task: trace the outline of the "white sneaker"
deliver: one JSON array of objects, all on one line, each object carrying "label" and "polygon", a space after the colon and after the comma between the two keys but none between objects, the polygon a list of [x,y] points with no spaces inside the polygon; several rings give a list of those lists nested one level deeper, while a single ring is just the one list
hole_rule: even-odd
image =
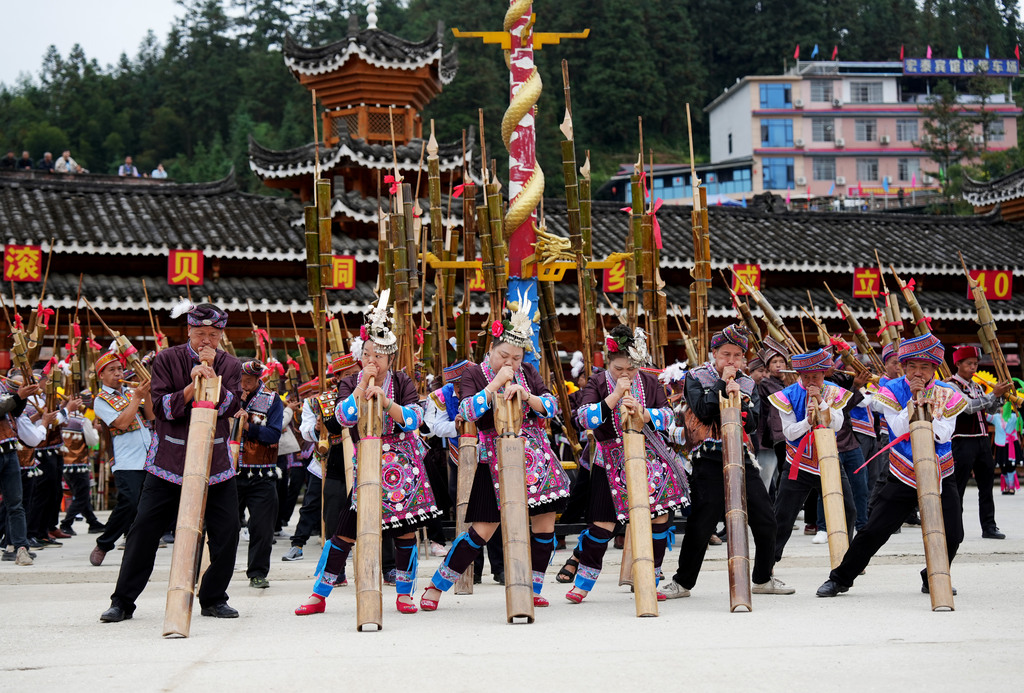
[{"label": "white sneaker", "polygon": [[34,562],[30,555],[28,549],[23,546],[17,549],[15,564],[19,566],[31,566]]},{"label": "white sneaker", "polygon": [[760,584],[754,584],[752,590],[752,594],[764,594],[787,595],[795,593],[795,589],[787,586],[784,582],[773,576],[767,582]]},{"label": "white sneaker", "polygon": [[673,580],[669,580],[665,585],[658,590],[666,599],[674,599],[688,597],[690,596],[690,591]]},{"label": "white sneaker", "polygon": [[249,531],[247,527],[243,527],[241,530],[241,539],[247,542],[250,540],[249,535]]},{"label": "white sneaker", "polygon": [[443,557],[447,555],[447,549],[439,543],[431,541],[430,543],[430,547],[429,551],[431,556],[438,557]]},{"label": "white sneaker", "polygon": [[828,544],[828,536],[826,531],[819,530],[812,539],[812,543],[817,544]]}]

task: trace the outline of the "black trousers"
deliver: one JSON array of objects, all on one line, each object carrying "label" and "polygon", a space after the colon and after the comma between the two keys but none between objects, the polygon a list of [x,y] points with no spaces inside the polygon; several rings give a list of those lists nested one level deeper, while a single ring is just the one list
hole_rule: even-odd
[{"label": "black trousers", "polygon": [[[787,476],[782,480],[775,506],[776,533],[775,546],[775,562],[781,560],[785,546],[791,536],[794,523],[801,509],[805,508],[805,504],[812,491],[820,492],[821,484],[820,477],[804,470],[800,470],[796,479],[791,479]],[[845,470],[840,463],[842,486],[847,532],[849,537],[853,537],[856,512],[852,489]],[[819,530],[824,531],[824,516],[817,519]]]},{"label": "black trousers", "polygon": [[90,527],[97,524],[101,524],[95,515],[92,506],[90,494],[90,475],[88,471],[82,472],[69,472],[64,474],[64,479],[72,493],[72,499],[68,507],[61,527],[71,528],[78,514],[82,514]]},{"label": "black trousers", "polygon": [[[672,579],[689,590],[696,584],[709,539],[725,512],[725,492],[722,460],[702,458],[693,461],[693,473],[690,478],[691,507],[679,554],[679,568]],[[758,472],[750,463],[744,465],[748,522],[754,538],[755,554],[752,571],[752,579],[755,584],[762,584],[770,579],[774,564],[776,528],[775,517],[768,494]]]},{"label": "black trousers", "polygon": [[141,470],[123,470],[113,472],[113,477],[117,492],[117,502],[107,521],[105,530],[97,539],[97,546],[104,551],[112,551],[121,536],[127,534],[136,516],[143,485],[148,474]]},{"label": "black trousers", "polygon": [[956,485],[962,506],[966,488],[973,472],[979,495],[979,519],[983,531],[996,528],[995,512],[993,494],[994,473],[995,463],[989,439],[987,436],[954,437],[952,441],[952,453],[954,460]]},{"label": "black trousers", "polygon": [[308,473],[304,467],[294,467],[290,469],[284,469],[282,479],[278,482],[279,506],[276,529],[279,531],[289,524],[300,494]]},{"label": "black trousers", "polygon": [[[148,473],[143,485],[136,518],[127,535],[125,550],[115,589],[111,597],[112,605],[119,606],[129,614],[134,612],[136,600],[144,589],[152,573],[159,542],[169,523],[176,515],[180,500],[181,487]],[[227,589],[234,569],[239,533],[237,480],[233,478],[209,487],[204,520],[209,544],[211,562],[202,579],[198,594],[200,604],[203,608],[228,601]]]},{"label": "black trousers", "polygon": [[243,470],[237,478],[237,489],[240,513],[247,509],[249,514],[247,525],[249,535],[248,558],[246,574],[249,578],[265,578],[269,574],[271,553],[274,537],[274,529],[278,513],[277,478],[256,475],[250,476]]},{"label": "black trousers", "polygon": [[[917,491],[888,473],[888,479],[880,491],[878,499],[865,527],[855,536],[841,564],[830,573],[830,579],[844,586],[851,586],[856,578],[866,567],[873,556],[902,525],[909,512],[917,505]],[[951,563],[964,536],[961,506],[954,477],[950,475],[941,482],[941,501],[948,556]]]},{"label": "black trousers", "polygon": [[63,462],[61,454],[56,451],[36,452],[40,462],[38,468],[41,473],[35,480],[30,513],[28,517],[28,536],[46,540],[49,530],[57,527],[60,504],[63,492],[61,481]]},{"label": "black trousers", "polygon": [[[496,577],[504,573],[504,562],[502,529],[500,525],[485,546],[488,560],[490,566],[492,576]],[[484,563],[484,551],[480,551],[474,560],[474,564],[475,576],[482,576]]]},{"label": "black trousers", "polygon": [[[291,536],[291,546],[303,547],[312,535],[319,536],[322,515],[328,537],[333,536],[341,510],[348,496],[344,479],[327,478],[325,486],[319,477],[307,472],[306,488],[295,533]],[[321,503],[322,487],[325,503]]]}]

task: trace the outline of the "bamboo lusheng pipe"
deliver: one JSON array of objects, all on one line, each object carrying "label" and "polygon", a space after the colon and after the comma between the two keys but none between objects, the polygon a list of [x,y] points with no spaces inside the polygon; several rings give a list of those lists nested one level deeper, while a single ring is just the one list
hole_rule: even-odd
[{"label": "bamboo lusheng pipe", "polygon": [[578,464],[582,451],[577,431],[571,415],[572,409],[559,357],[556,336],[558,329],[557,320],[554,316],[554,293],[553,282],[538,282],[541,295],[539,303],[541,318],[541,341],[544,360],[552,373],[551,380],[554,392],[558,399],[561,410],[565,414],[561,421],[565,435],[570,444],[570,449],[574,463]]},{"label": "bamboo lusheng pipe", "polygon": [[[467,360],[472,360],[473,356],[471,345],[472,339],[470,314],[471,300],[470,286],[476,275],[476,269],[466,267],[463,271],[462,284],[462,297],[461,312],[456,322],[458,354],[460,359]],[[463,202],[463,256],[465,261],[473,261],[476,257],[476,242],[475,235],[476,223],[475,185],[471,181],[464,187]]]},{"label": "bamboo lusheng pipe", "polygon": [[[445,233],[442,217],[438,145],[434,131],[434,119],[430,120],[430,137],[427,144],[428,187],[430,224],[432,252],[436,258],[448,260],[447,250],[444,237]],[[437,363],[435,367],[435,373],[442,374],[447,366],[448,303],[446,292],[446,270],[435,270],[434,313],[434,320],[438,333]]]},{"label": "bamboo lusheng pipe", "polygon": [[113,338],[120,354],[126,358],[135,374],[139,376],[141,380],[148,382],[151,378],[151,374],[142,362],[138,352],[128,339],[118,332],[110,328],[102,319],[88,300],[83,297],[82,299],[91,312],[99,321],[101,325]]},{"label": "bamboo lusheng pipe", "polygon": [[[929,322],[923,311],[918,301],[913,287],[902,281],[892,264],[889,264],[890,270],[896,282],[901,294],[902,294],[914,319],[914,332],[915,336],[919,336],[931,331],[930,330]],[[947,380],[951,377],[951,373],[946,362],[944,360],[938,367],[939,379],[943,380]]]},{"label": "bamboo lusheng pipe", "polygon": [[942,402],[936,403],[931,401],[921,406],[910,402],[910,438],[925,554],[926,572],[932,611],[954,610],[953,596],[941,501],[941,480],[935,452],[934,431],[931,423],[933,406],[945,406]]},{"label": "bamboo lusheng pipe", "polygon": [[[359,398],[359,410],[358,421],[360,438],[358,442],[357,489],[357,531],[354,562],[356,586],[357,618],[357,631],[362,631],[372,625],[378,630],[382,630],[382,592],[381,547],[382,543],[381,464],[382,445],[381,440],[383,420],[382,403],[379,397],[369,399]],[[367,381],[367,389],[374,386],[374,377]]]},{"label": "bamboo lusheng pipe", "polygon": [[293,327],[295,337],[299,352],[300,376],[305,383],[312,378],[314,371],[308,348],[304,339],[300,337],[295,320],[294,313],[289,309],[289,314]]},{"label": "bamboo lusheng pipe", "polygon": [[[196,377],[193,402],[206,402],[213,406],[194,406],[191,411],[180,497],[170,571],[163,629],[164,637],[176,636],[189,637],[194,593],[202,548],[203,525],[217,421],[217,405],[221,388],[221,377],[207,378]],[[204,360],[204,365],[212,365]]]},{"label": "bamboo lusheng pipe", "polygon": [[633,556],[631,536],[631,532],[626,531],[624,535],[619,577],[618,582],[618,586],[633,586],[633,576],[632,572]]},{"label": "bamboo lusheng pipe", "polygon": [[526,490],[524,441],[520,434],[523,414],[522,401],[518,393],[511,400],[506,400],[503,393],[493,393],[493,406],[498,466],[500,510],[505,567],[506,618],[508,623],[515,623],[518,618],[530,623],[534,622],[533,588],[528,503]]},{"label": "bamboo lusheng pipe", "polygon": [[167,338],[158,329],[150,303],[147,285],[143,277],[142,282],[147,311],[152,329],[154,334],[155,352],[159,353],[168,347]]},{"label": "bamboo lusheng pipe", "polygon": [[[468,531],[469,525],[465,519],[471,490],[478,462],[478,456],[477,451],[478,439],[476,427],[472,422],[462,422],[459,440],[459,457],[455,516],[456,522],[456,536]],[[455,594],[473,594],[474,566],[472,562],[455,584],[454,588]]]},{"label": "bamboo lusheng pipe", "polygon": [[741,608],[752,611],[749,549],[748,540],[743,439],[743,425],[741,413],[741,397],[739,393],[731,393],[728,399],[720,396],[720,424],[722,440],[723,469],[725,493],[725,520],[727,535],[728,562],[727,566],[730,589],[730,611],[734,612]]},{"label": "bamboo lusheng pipe", "polygon": [[624,405],[619,407],[623,431],[624,470],[629,501],[629,531],[632,554],[631,573],[636,613],[637,617],[657,617],[658,613],[650,503],[650,496],[648,488],[647,465],[644,436],[642,432],[643,420],[628,411]]},{"label": "bamboo lusheng pipe", "polygon": [[[980,327],[978,335],[985,352],[991,356],[998,381],[1002,383],[1013,383],[996,331],[997,330],[988,300],[979,282],[971,277],[961,253],[960,258],[965,276],[971,293],[974,299],[977,315],[976,322]],[[1024,399],[1017,392],[1016,387],[1011,387],[1004,395],[1014,408],[1019,410],[1024,404]]]},{"label": "bamboo lusheng pipe", "polygon": [[[868,381],[877,386],[879,381],[879,376],[871,372],[865,365],[860,362],[852,352],[848,345],[837,338],[834,342],[829,336],[822,323],[814,316],[808,313],[805,308],[800,307],[803,312],[815,325],[819,333],[819,342],[823,333],[828,340],[822,347],[835,346],[841,359],[846,366],[852,370],[848,371],[836,371],[841,373],[855,377],[860,374],[868,373]],[[786,370],[785,373],[796,372]]]},{"label": "bamboo lusheng pipe", "polygon": [[737,280],[745,289],[761,310],[765,317],[769,326],[775,328],[773,339],[778,335],[786,348],[793,354],[803,353],[803,347],[795,339],[786,326],[781,317],[759,290],[746,283],[741,277],[737,276]]},{"label": "bamboo lusheng pipe", "polygon": [[826,526],[828,531],[828,540],[831,568],[835,569],[842,561],[849,547],[849,539],[843,493],[842,478],[835,433],[829,426],[830,414],[829,409],[813,407],[809,401],[808,406],[813,428],[814,453],[817,458]]},{"label": "bamboo lusheng pipe", "polygon": [[748,304],[742,300],[732,287],[725,276],[724,271],[720,271],[723,281],[730,295],[734,309],[746,328],[749,336],[753,342],[753,345],[756,351],[760,351],[762,344],[762,338],[760,329],[753,316]]},{"label": "bamboo lusheng pipe", "polygon": [[871,345],[865,331],[858,320],[844,302],[837,298],[826,282],[824,286],[834,301],[840,313],[846,320],[850,328],[854,340],[862,354],[866,354],[871,361],[873,367],[879,373],[884,372],[884,366],[879,357]]},{"label": "bamboo lusheng pipe", "polygon": [[499,305],[504,299],[504,294],[507,290],[506,263],[507,247],[505,237],[503,206],[503,202],[501,194],[501,184],[497,181],[496,177],[492,177],[485,189],[491,230],[492,255],[495,277],[495,284],[499,298]]},{"label": "bamboo lusheng pipe", "polygon": [[626,323],[632,332],[637,326],[637,318],[641,297],[641,286],[638,282],[638,274],[642,267],[642,224],[645,192],[641,185],[641,168],[638,160],[630,180],[631,199],[630,216],[630,231],[626,238],[625,251],[629,255],[625,263],[625,278],[623,292],[623,307],[626,313]]}]

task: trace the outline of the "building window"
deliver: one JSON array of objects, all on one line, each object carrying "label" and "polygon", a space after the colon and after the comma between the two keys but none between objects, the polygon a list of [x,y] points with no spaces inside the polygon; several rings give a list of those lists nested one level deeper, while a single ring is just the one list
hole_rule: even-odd
[{"label": "building window", "polygon": [[831,103],[833,96],[833,85],[831,81],[815,80],[810,83],[810,95],[811,102],[820,103]]},{"label": "building window", "polygon": [[1001,142],[1005,140],[1005,123],[1001,120],[995,121],[988,124],[987,137],[988,142]]},{"label": "building window", "polygon": [[872,142],[877,140],[877,121],[873,119],[857,119],[855,122],[855,140],[859,142]]},{"label": "building window", "polygon": [[918,139],[918,121],[915,119],[898,119],[896,123],[897,141],[902,142],[912,142]]},{"label": "building window", "polygon": [[834,118],[814,118],[812,121],[812,142],[834,142]]},{"label": "building window", "polygon": [[779,190],[793,187],[794,181],[794,158],[762,158],[763,184],[764,189],[768,190],[777,189]]},{"label": "building window", "polygon": [[791,85],[787,84],[760,84],[760,108],[765,109],[781,109],[792,108]]},{"label": "building window", "polygon": [[762,147],[793,147],[793,121],[790,119],[761,119],[761,143]]},{"label": "building window", "polygon": [[873,181],[878,180],[879,165],[877,157],[870,159],[857,159],[857,175],[859,181]]},{"label": "building window", "polygon": [[850,82],[850,89],[851,101],[854,103],[883,103],[883,89],[882,82]]},{"label": "building window", "polygon": [[902,182],[910,182],[914,179],[919,176],[920,170],[920,160],[916,158],[902,158],[898,160],[898,180]]},{"label": "building window", "polygon": [[816,181],[831,181],[835,179],[836,175],[835,173],[836,169],[835,158],[830,157],[828,158],[813,158],[813,179]]},{"label": "building window", "polygon": [[732,133],[729,133],[727,137],[728,149],[728,153],[731,155],[733,152],[733,138]]}]

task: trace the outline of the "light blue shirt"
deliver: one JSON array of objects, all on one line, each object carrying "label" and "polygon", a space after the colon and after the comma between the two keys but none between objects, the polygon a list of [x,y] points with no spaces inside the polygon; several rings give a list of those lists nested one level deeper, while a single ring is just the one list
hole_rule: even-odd
[{"label": "light blue shirt", "polygon": [[[112,471],[143,470],[148,452],[151,444],[151,431],[146,425],[141,416],[137,413],[135,417],[140,429],[128,432],[115,436],[111,436],[114,449],[114,456]],[[109,427],[121,414],[106,402],[97,397],[94,403],[94,411]],[[106,386],[102,386],[103,391],[123,394],[123,390],[119,391]]]}]

